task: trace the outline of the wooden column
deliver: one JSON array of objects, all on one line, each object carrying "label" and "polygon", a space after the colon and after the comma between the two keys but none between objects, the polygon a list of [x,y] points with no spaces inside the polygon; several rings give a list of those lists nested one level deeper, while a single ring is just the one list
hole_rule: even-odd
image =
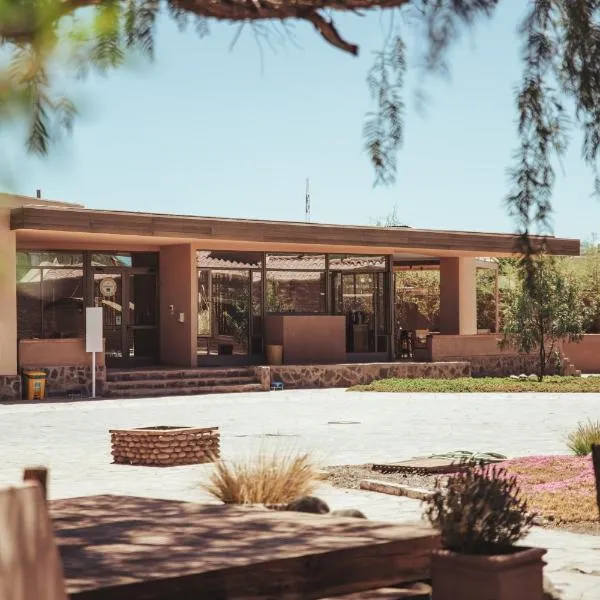
[{"label": "wooden column", "polygon": [[600,518],[600,445],[596,444],[592,444],[592,458],[595,476],[596,496],[598,511]]},{"label": "wooden column", "polygon": [[25,467],[23,474],[23,481],[33,481],[37,482],[40,486],[44,500],[47,501],[48,495],[48,469],[45,467]]}]

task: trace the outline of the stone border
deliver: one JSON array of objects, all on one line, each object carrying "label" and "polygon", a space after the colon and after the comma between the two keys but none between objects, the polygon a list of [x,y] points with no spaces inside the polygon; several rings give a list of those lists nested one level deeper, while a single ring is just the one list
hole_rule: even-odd
[{"label": "stone border", "polygon": [[185,427],[172,427],[156,426],[145,428],[121,429],[110,430],[113,461],[116,464],[125,464],[143,466],[157,466],[164,467],[206,463],[213,462],[220,457],[220,436],[218,427],[201,428]]},{"label": "stone border", "polygon": [[361,480],[359,484],[360,489],[397,496],[401,496],[417,500],[426,500],[433,496],[433,492],[432,491],[420,488],[415,488],[404,485],[391,482],[367,479],[368,480]]}]

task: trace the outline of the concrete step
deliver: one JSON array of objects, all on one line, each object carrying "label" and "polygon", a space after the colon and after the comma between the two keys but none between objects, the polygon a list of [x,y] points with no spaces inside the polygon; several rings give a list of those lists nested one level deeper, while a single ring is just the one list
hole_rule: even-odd
[{"label": "concrete step", "polygon": [[142,387],[148,389],[163,389],[167,388],[172,389],[188,388],[211,387],[233,385],[241,385],[256,383],[256,379],[250,376],[222,377],[205,377],[201,378],[193,377],[189,378],[165,379],[120,380],[110,381],[109,386],[110,390],[127,390]]},{"label": "concrete step", "polygon": [[136,386],[125,390],[113,390],[111,386],[105,393],[103,397],[118,398],[143,398],[173,396],[213,394],[220,393],[243,393],[264,391],[262,387],[259,383],[248,383],[244,384],[239,384],[208,386],[174,388],[170,387],[164,388],[156,388]]},{"label": "concrete step", "polygon": [[132,381],[165,379],[170,380],[209,377],[207,378],[228,377],[254,377],[254,369],[245,367],[233,367],[229,368],[198,368],[166,369],[145,369],[123,370],[107,369],[107,381],[111,382],[116,381]]}]

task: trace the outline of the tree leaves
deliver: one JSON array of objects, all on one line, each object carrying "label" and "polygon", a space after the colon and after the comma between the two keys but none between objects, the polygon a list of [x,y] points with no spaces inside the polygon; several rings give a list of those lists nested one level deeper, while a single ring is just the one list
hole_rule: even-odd
[{"label": "tree leaves", "polygon": [[367,80],[372,99],[375,103],[375,110],[368,113],[363,132],[364,133],[366,149],[376,174],[376,183],[391,183],[395,180],[397,160],[397,152],[402,145],[403,139],[403,127],[404,105],[402,91],[406,69],[405,45],[400,35],[396,35],[383,49],[375,54],[375,62],[368,74]]},{"label": "tree leaves", "polygon": [[558,343],[562,340],[579,341],[585,332],[589,322],[590,312],[583,301],[579,285],[565,273],[555,258],[544,255],[532,257],[533,267],[530,273],[524,265],[520,274],[520,285],[507,303],[503,316],[503,339],[500,346],[516,348],[519,352],[530,353],[537,350],[540,356],[539,377],[541,382],[548,366],[548,360],[553,357]]}]

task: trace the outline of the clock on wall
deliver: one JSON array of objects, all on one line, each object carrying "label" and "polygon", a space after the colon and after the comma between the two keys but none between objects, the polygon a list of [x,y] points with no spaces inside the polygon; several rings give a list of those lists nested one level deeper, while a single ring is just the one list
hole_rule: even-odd
[{"label": "clock on wall", "polygon": [[117,288],[117,282],[112,278],[103,278],[99,283],[99,289],[101,294],[105,297],[112,297],[116,294]]}]

